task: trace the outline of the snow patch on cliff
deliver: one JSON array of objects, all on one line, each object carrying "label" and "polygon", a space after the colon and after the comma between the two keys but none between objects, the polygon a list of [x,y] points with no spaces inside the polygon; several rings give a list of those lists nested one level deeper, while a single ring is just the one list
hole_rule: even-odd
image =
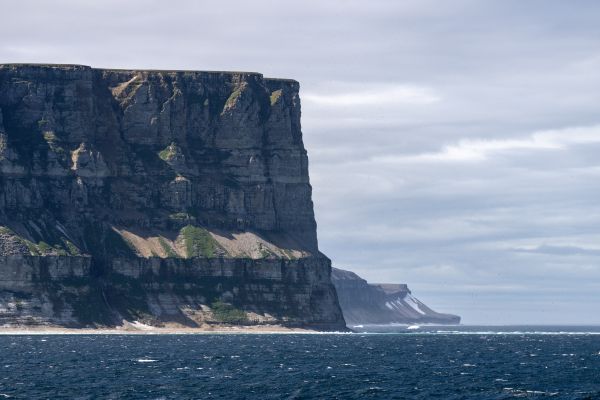
[{"label": "snow patch on cliff", "polygon": [[420,306],[420,302],[414,297],[409,293],[407,293],[403,299],[404,302],[417,312],[422,315],[425,315],[426,313],[420,309],[419,304]]},{"label": "snow patch on cliff", "polygon": [[404,309],[408,306],[418,313],[422,315],[426,314],[420,307],[421,302],[414,297],[409,293],[401,299],[399,298],[393,301],[389,301],[385,303],[386,307],[391,310],[399,310]]}]

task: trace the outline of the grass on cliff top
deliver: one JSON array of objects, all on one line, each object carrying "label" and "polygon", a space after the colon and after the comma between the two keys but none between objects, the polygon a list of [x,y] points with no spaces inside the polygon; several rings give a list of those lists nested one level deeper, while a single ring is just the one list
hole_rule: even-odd
[{"label": "grass on cliff top", "polygon": [[209,258],[214,256],[218,246],[215,240],[206,229],[205,229],[191,225],[188,225],[180,230],[180,234],[182,235],[187,255],[188,258],[199,257],[205,257]]},{"label": "grass on cliff top", "polygon": [[246,313],[242,310],[238,309],[231,305],[221,301],[217,301],[213,303],[211,305],[213,316],[217,321],[224,323],[235,324],[245,323],[249,321]]}]

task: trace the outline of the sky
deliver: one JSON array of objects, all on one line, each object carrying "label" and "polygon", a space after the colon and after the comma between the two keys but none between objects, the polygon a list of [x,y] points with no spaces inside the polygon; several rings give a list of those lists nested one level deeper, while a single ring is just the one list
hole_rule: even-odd
[{"label": "sky", "polygon": [[600,2],[593,0],[402,0],[254,1],[58,0],[6,0],[0,6],[0,62],[78,63],[98,67],[258,71],[269,77],[293,78],[301,82],[303,136],[309,156],[320,247],[337,267],[350,269],[371,282],[408,283],[414,294],[432,308],[461,315],[465,324],[600,324],[600,78]]}]

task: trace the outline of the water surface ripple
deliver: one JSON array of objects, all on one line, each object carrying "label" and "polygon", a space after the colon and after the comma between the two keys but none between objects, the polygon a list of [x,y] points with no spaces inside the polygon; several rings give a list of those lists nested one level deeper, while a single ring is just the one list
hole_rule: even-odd
[{"label": "water surface ripple", "polygon": [[430,329],[426,332],[390,334],[248,335],[54,335],[0,336],[0,398],[97,399],[300,399],[318,398],[339,399],[503,399],[519,398],[600,399],[600,335],[582,332],[574,334],[558,331],[550,334],[513,331],[500,334],[491,330],[467,330],[467,334],[460,334],[460,329]]}]

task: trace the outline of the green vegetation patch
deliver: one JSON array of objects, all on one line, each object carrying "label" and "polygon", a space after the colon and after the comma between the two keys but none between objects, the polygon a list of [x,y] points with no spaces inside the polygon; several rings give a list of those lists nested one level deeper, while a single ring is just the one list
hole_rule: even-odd
[{"label": "green vegetation patch", "polygon": [[162,160],[167,162],[172,160],[177,154],[180,150],[176,143],[172,142],[169,146],[162,150],[158,153],[159,156]]},{"label": "green vegetation patch", "polygon": [[37,256],[41,255],[37,245],[32,242],[28,240],[24,239],[21,238],[22,242],[26,245],[31,255]]},{"label": "green vegetation patch", "polygon": [[177,222],[195,221],[196,219],[194,216],[188,213],[182,212],[178,212],[180,213],[174,213],[169,215],[169,220]]},{"label": "green vegetation patch", "polygon": [[59,244],[55,244],[57,245],[54,245],[52,251],[57,255],[62,256],[66,256],[70,254]]},{"label": "green vegetation patch", "polygon": [[43,241],[40,241],[37,246],[39,250],[43,255],[52,251],[52,247],[47,243]]},{"label": "green vegetation patch", "polygon": [[234,324],[247,323],[248,319],[247,314],[243,311],[234,307],[230,304],[221,301],[217,301],[213,303],[212,302],[211,307],[214,318],[218,321],[224,323]]},{"label": "green vegetation patch", "polygon": [[70,255],[81,255],[80,251],[73,243],[63,238],[52,237],[52,235],[48,234],[44,235],[45,239],[54,244],[50,244],[45,241],[39,241],[37,244],[17,234],[8,227],[0,226],[0,234],[10,235],[15,240],[26,246],[30,254],[34,256],[51,255],[65,256]]},{"label": "green vegetation patch", "polygon": [[81,255],[80,249],[76,247],[73,243],[68,240],[65,240],[65,245],[70,255],[71,254],[73,256],[77,256]]},{"label": "green vegetation patch", "polygon": [[188,225],[181,229],[180,233],[183,238],[187,256],[188,258],[199,257],[206,257],[208,258],[213,257],[218,246],[215,240],[206,229],[205,229],[191,225]]},{"label": "green vegetation patch", "polygon": [[47,131],[43,132],[44,141],[45,140],[52,151],[60,155],[64,155],[66,153],[64,149],[59,144],[59,140],[55,133],[52,131]]},{"label": "green vegetation patch", "polygon": [[164,149],[159,152],[159,156],[162,160],[167,161],[173,158],[174,154],[171,150],[171,146],[168,146],[168,147]]},{"label": "green vegetation patch", "polygon": [[158,240],[163,250],[168,258],[176,258],[180,257],[178,255],[166,241],[164,238],[160,237],[159,236]]},{"label": "green vegetation patch", "polygon": [[47,131],[43,133],[44,139],[48,142],[53,142],[57,140],[57,138],[54,132],[50,131]]},{"label": "green vegetation patch", "polygon": [[242,92],[242,89],[240,88],[236,88],[231,94],[228,98],[225,104],[225,108],[230,108],[234,106],[237,100],[240,96]]},{"label": "green vegetation patch", "polygon": [[270,98],[270,100],[271,106],[275,105],[277,101],[278,101],[282,94],[282,90],[280,89],[271,93]]}]

